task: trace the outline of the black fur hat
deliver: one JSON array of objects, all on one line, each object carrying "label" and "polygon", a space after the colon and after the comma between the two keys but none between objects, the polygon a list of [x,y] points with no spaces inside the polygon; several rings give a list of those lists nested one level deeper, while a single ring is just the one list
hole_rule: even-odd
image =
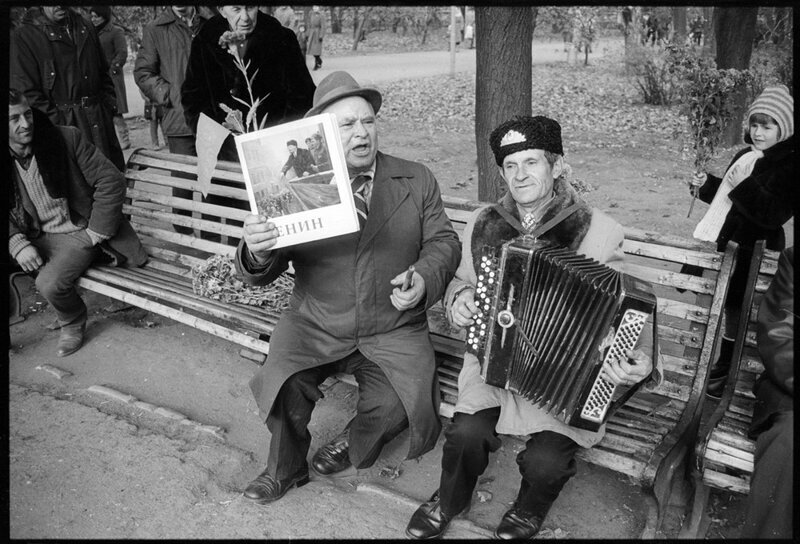
[{"label": "black fur hat", "polygon": [[503,123],[493,130],[489,138],[489,142],[496,159],[496,163],[501,166],[504,158],[508,155],[527,149],[539,149],[563,156],[563,151],[561,135],[561,128],[558,122],[543,116],[517,116],[512,119]]}]

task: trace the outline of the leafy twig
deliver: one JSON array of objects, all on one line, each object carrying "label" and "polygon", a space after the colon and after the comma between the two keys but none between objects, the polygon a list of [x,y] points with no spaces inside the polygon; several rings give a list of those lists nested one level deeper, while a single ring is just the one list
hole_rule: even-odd
[{"label": "leafy twig", "polygon": [[226,31],[219,38],[219,45],[234,57],[234,63],[236,67],[243,75],[247,84],[249,102],[233,95],[233,99],[247,107],[248,111],[246,117],[242,120],[242,112],[232,108],[221,102],[220,106],[227,114],[223,126],[236,133],[242,133],[254,131],[262,128],[266,125],[267,115],[265,114],[261,120],[258,119],[257,110],[266,97],[255,97],[253,93],[253,85],[258,69],[249,77],[248,72],[250,61],[245,63],[241,57],[239,50],[240,45],[246,40],[246,34],[240,31]]}]

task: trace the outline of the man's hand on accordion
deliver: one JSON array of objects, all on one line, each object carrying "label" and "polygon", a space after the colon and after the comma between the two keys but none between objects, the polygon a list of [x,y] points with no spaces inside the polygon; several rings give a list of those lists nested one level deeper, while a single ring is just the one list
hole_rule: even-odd
[{"label": "man's hand on accordion", "polygon": [[653,367],[651,357],[639,349],[626,351],[628,361],[622,361],[612,358],[604,363],[601,372],[601,376],[605,379],[617,385],[633,385],[645,379],[650,376]]},{"label": "man's hand on accordion", "polygon": [[451,307],[451,320],[453,325],[460,328],[464,328],[472,323],[474,315],[478,312],[478,308],[474,301],[475,289],[472,287],[466,287],[458,294]]}]

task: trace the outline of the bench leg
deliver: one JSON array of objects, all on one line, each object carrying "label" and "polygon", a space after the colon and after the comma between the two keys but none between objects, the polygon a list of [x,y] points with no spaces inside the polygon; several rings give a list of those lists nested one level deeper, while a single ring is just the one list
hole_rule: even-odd
[{"label": "bench leg", "polygon": [[703,484],[701,475],[695,474],[692,479],[694,490],[692,501],[687,510],[687,516],[683,523],[679,534],[679,538],[694,539],[703,539],[707,531],[710,521],[706,512],[710,492],[710,488]]},{"label": "bench leg", "polygon": [[16,284],[16,279],[27,274],[19,271],[17,272],[12,272],[9,276],[9,325],[11,325],[24,321],[25,317],[21,314],[21,299],[19,290]]},{"label": "bench leg", "polygon": [[646,516],[645,525],[639,538],[643,540],[645,539],[652,540],[656,538],[656,533],[660,524],[660,506],[658,501],[654,494],[649,490],[644,490],[644,496],[646,508]]}]

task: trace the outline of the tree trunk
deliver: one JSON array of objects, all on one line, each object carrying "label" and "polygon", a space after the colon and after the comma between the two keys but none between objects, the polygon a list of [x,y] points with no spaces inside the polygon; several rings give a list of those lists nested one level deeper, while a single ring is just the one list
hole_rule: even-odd
[{"label": "tree trunk", "polygon": [[372,7],[366,7],[360,19],[356,16],[354,16],[354,38],[352,47],[352,51],[356,51],[359,42],[364,39],[365,27],[369,17],[368,17]]},{"label": "tree trunk", "polygon": [[495,202],[505,191],[505,185],[499,174],[488,140],[491,131],[501,123],[516,115],[531,115],[532,39],[532,11],[530,7],[515,7],[475,6],[476,44],[476,123],[475,128],[479,183],[478,198],[482,201]]},{"label": "tree trunk", "polygon": [[341,34],[341,23],[340,12],[341,8],[332,6],[329,6],[331,33],[334,34]]},{"label": "tree trunk", "polygon": [[703,6],[703,13],[704,22],[703,29],[703,43],[702,56],[707,57],[712,57],[716,55],[716,41],[714,35],[713,28],[714,10],[713,6]]},{"label": "tree trunk", "polygon": [[681,46],[685,44],[687,36],[687,8],[684,6],[677,6],[671,8],[672,21],[673,25],[673,36],[672,43]]},{"label": "tree trunk", "polygon": [[[749,68],[756,31],[758,7],[716,7],[714,17],[714,30],[716,42],[716,64],[718,69],[731,69],[744,70]],[[741,143],[742,135],[742,122],[746,107],[746,88],[743,86],[735,92],[733,99],[733,113],[723,135],[722,146],[734,146]]]}]

